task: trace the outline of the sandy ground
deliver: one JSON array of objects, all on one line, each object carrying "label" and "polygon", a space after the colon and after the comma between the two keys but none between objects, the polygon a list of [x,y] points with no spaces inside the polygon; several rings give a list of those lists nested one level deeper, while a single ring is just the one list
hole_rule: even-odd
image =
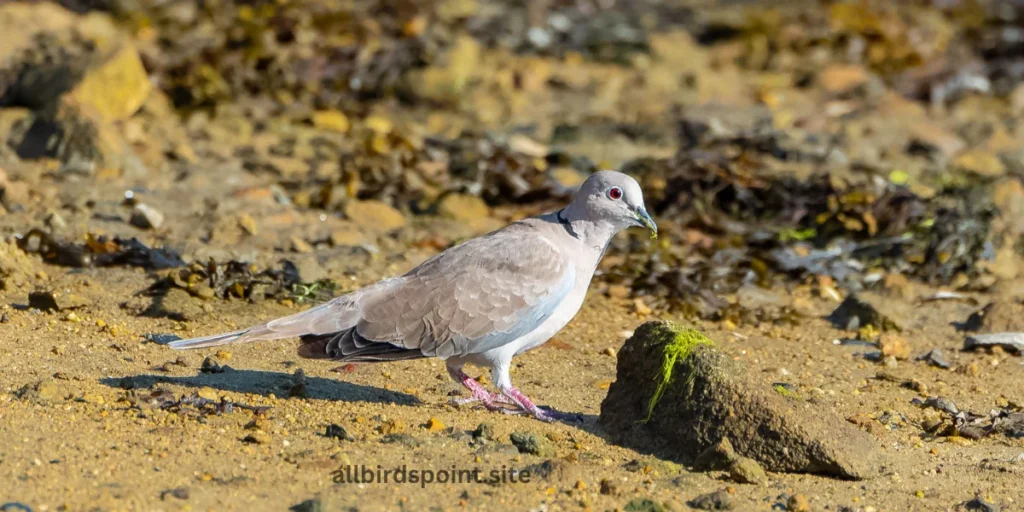
[{"label": "sandy ground", "polygon": [[[215,300],[191,323],[130,316],[118,304],[149,283],[144,273],[121,269],[75,272],[37,264],[49,287],[76,291],[90,301],[70,322],[64,313],[46,313],[24,308],[25,294],[4,294],[2,350],[6,360],[2,374],[0,468],[4,500],[26,503],[36,510],[279,510],[318,496],[329,509],[389,510],[530,509],[620,509],[636,498],[649,498],[678,510],[697,495],[723,488],[733,494],[736,510],[769,510],[795,492],[806,496],[813,509],[944,510],[979,494],[1012,510],[1022,501],[1019,465],[1005,463],[1022,452],[1024,443],[997,436],[960,444],[928,439],[914,425],[924,414],[909,401],[918,393],[872,377],[881,370],[923,382],[968,409],[987,410],[1002,397],[1022,396],[1024,370],[1017,356],[958,353],[962,338],[947,321],[963,317],[974,307],[956,302],[938,303],[917,310],[932,327],[906,334],[913,347],[943,349],[956,367],[976,363],[981,369],[977,377],[909,362],[887,370],[862,358],[863,348],[833,344],[844,334],[815,318],[798,327],[741,328],[730,332],[717,325],[699,325],[729,353],[767,380],[785,379],[821,399],[807,414],[874,414],[894,409],[910,422],[892,430],[879,425],[874,434],[887,459],[883,476],[864,482],[844,482],[816,476],[776,474],[763,486],[733,484],[722,474],[688,472],[685,467],[608,444],[596,420],[600,404],[614,375],[615,360],[606,350],[619,347],[628,331],[642,321],[628,301],[610,299],[594,289],[577,318],[550,343],[515,360],[513,378],[528,396],[561,410],[582,413],[583,424],[552,424],[447,404],[455,387],[439,361],[429,360],[333,369],[334,365],[297,359],[291,340],[179,353],[143,339],[146,333],[203,334],[266,320],[295,310],[281,304]],[[519,453],[507,443],[512,432],[529,432],[553,441],[555,471],[549,478],[514,484],[335,484],[331,472],[346,465],[399,466],[421,470],[526,468],[545,459]],[[145,405],[154,388],[269,408],[253,427],[254,413],[243,409],[200,417],[193,406],[174,413]],[[46,378],[56,389],[45,398],[16,398],[16,390]],[[295,370],[307,375],[307,397],[288,397]],[[207,355],[235,370],[205,375],[198,367]],[[348,442],[323,436],[328,424],[342,425],[355,439]],[[469,434],[482,423],[493,426],[494,441],[480,443]],[[408,433],[397,442],[381,442],[388,433]],[[154,369],[181,356],[183,364]],[[138,389],[122,390],[125,380],[138,383]],[[258,431],[259,444],[242,440]],[[822,302],[814,305],[826,313],[832,305]],[[393,271],[412,264],[392,264]]]},{"label": "sandy ground", "polygon": [[[597,57],[584,38],[551,54],[531,51],[480,24],[467,33],[459,9],[479,2],[434,2],[421,14],[365,10],[298,33],[287,27],[310,16],[285,1],[283,23],[249,24],[251,43],[274,37],[268,70],[239,43],[208,38],[253,17],[253,10],[227,1],[209,13],[155,0],[143,16],[75,15],[45,3],[0,12],[0,29],[10,47],[0,44],[0,62],[20,62],[28,85],[55,58],[80,71],[87,87],[57,92],[26,87],[0,108],[0,461],[0,504],[7,510],[615,510],[684,510],[699,496],[725,489],[735,511],[956,511],[975,498],[1011,510],[1024,510],[1024,440],[998,434],[976,439],[932,436],[922,427],[938,415],[911,402],[940,395],[977,414],[1024,403],[1024,359],[1008,351],[961,352],[965,336],[955,326],[991,302],[1021,309],[1024,172],[1024,86],[1020,85],[1019,41],[1000,15],[975,28],[971,17],[914,4],[897,13],[864,1],[741,13],[736,2],[642,30],[650,46],[615,61]],[[992,258],[969,254],[962,268],[943,277],[967,299],[923,302],[938,289],[917,283],[922,264],[892,258],[876,265],[878,282],[857,278],[910,310],[906,359],[888,363],[872,360],[873,345],[838,342],[857,333],[837,330],[824,318],[839,305],[808,270],[806,280],[775,271],[774,290],[801,312],[795,323],[702,322],[633,302],[642,292],[596,279],[581,313],[549,343],[514,360],[512,380],[537,403],[583,415],[582,424],[554,424],[449,404],[462,391],[435,360],[349,366],[299,359],[295,340],[174,352],[159,341],[228,331],[299,311],[297,300],[198,298],[176,288],[153,297],[145,291],[173,271],[119,265],[77,268],[46,261],[15,246],[15,237],[39,228],[64,242],[83,244],[87,235],[130,238],[176,252],[189,263],[242,261],[266,270],[287,259],[347,290],[405,271],[450,244],[556,205],[590,167],[614,167],[640,158],[637,168],[664,167],[683,183],[678,201],[664,200],[663,241],[706,263],[717,249],[733,247],[768,215],[774,239],[799,235],[823,212],[840,234],[868,241],[910,230],[906,225],[866,236],[879,217],[911,222],[876,205],[867,185],[899,194],[917,206],[976,204],[945,192],[960,185],[995,203],[994,221],[956,236],[991,242]],[[666,457],[616,446],[597,422],[601,404],[615,376],[616,352],[639,324],[652,319],[672,320],[701,329],[758,379],[793,384],[811,415],[837,415],[869,431],[885,457],[880,476],[862,482],[775,472],[761,485],[735,483],[725,472],[696,472]],[[531,471],[529,483],[335,483],[339,468]],[[815,203],[795,195],[816,171],[856,184],[854,199],[827,212],[795,211],[749,198],[713,197],[710,188],[768,195],[756,182],[790,187],[782,202]],[[308,74],[344,72],[292,59],[315,51],[322,40],[372,80],[394,63],[409,91],[381,82],[362,92],[305,79]],[[557,2],[583,36],[600,41],[629,14],[610,12],[610,26],[572,6],[614,2]],[[480,2],[479,18],[527,35],[524,11],[514,2]],[[614,244],[605,262],[646,254],[647,237],[637,231],[630,243]],[[159,227],[138,228],[127,195],[163,214]],[[28,304],[35,290],[74,299],[67,309],[43,311]],[[554,450],[542,455],[522,453],[510,442],[512,433],[532,434]],[[940,348],[952,367],[939,369],[914,357]],[[706,197],[683,197],[706,173]],[[608,51],[634,47],[619,30]],[[444,22],[431,9],[443,3],[456,13]],[[214,70],[193,56],[205,51],[223,68]],[[96,48],[123,50],[115,60],[92,54]],[[969,88],[983,78],[995,80],[989,92]],[[204,359],[229,368],[219,373],[203,371]],[[648,22],[665,13],[646,1]],[[462,194],[446,212],[441,195]],[[179,105],[182,86],[199,95]],[[975,221],[963,207],[948,218]],[[500,196],[523,186],[532,196]],[[501,22],[522,14],[521,28]],[[61,153],[46,145],[63,136]],[[1022,331],[1019,314],[1007,322]],[[852,293],[838,282],[835,295]]]}]

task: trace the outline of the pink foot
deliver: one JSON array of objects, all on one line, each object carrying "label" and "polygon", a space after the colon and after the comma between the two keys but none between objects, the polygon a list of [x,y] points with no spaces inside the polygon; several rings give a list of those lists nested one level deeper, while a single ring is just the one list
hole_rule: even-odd
[{"label": "pink foot", "polygon": [[544,407],[539,407],[517,389],[511,386],[509,388],[502,391],[513,403],[519,407],[522,412],[528,413],[539,420],[547,422],[563,421],[574,422],[582,422],[582,418],[579,414],[565,413]]},{"label": "pink foot", "polygon": [[452,376],[471,392],[471,396],[467,398],[455,399],[452,402],[456,405],[464,405],[479,402],[486,408],[493,411],[502,408],[494,403],[510,403],[509,399],[503,395],[492,393],[488,391],[477,381],[460,370],[452,371]]}]

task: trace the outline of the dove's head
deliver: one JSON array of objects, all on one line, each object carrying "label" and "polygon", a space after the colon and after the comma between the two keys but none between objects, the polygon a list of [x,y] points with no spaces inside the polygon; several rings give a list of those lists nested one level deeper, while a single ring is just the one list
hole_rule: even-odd
[{"label": "dove's head", "polygon": [[657,234],[657,226],[646,210],[640,186],[631,176],[615,171],[601,171],[591,175],[581,186],[569,208],[574,215],[583,217],[592,221],[609,223],[616,231],[634,226],[646,227],[654,238]]}]

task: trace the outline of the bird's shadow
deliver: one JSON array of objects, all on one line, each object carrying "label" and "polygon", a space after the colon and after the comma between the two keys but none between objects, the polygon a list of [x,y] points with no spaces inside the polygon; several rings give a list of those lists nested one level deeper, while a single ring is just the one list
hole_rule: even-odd
[{"label": "bird's shadow", "polygon": [[[107,386],[123,389],[142,389],[151,388],[159,384],[169,384],[197,388],[209,387],[214,389],[266,396],[273,394],[277,396],[288,396],[289,390],[295,388],[296,380],[292,374],[268,371],[227,369],[221,373],[200,373],[194,376],[173,376],[154,374],[141,374],[132,376],[103,378],[98,381]],[[354,402],[383,403],[393,403],[401,405],[416,405],[422,402],[412,395],[331,379],[309,376],[304,378],[304,388],[302,396],[309,399]]]}]

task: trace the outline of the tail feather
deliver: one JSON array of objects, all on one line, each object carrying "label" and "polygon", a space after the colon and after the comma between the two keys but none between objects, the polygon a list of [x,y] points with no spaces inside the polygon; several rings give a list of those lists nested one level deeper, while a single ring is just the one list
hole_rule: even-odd
[{"label": "tail feather", "polygon": [[232,332],[175,341],[168,344],[170,348],[178,350],[214,347],[236,342],[248,331],[246,330]]},{"label": "tail feather", "polygon": [[246,329],[230,332],[176,341],[168,344],[170,348],[178,350],[205,348],[214,347],[234,343],[240,343],[258,341],[281,339],[296,336],[290,332],[277,332],[270,329],[265,325],[261,325]]},{"label": "tail feather", "polygon": [[309,334],[319,334],[335,331],[346,322],[353,322],[358,319],[358,310],[351,308],[351,300],[344,296],[298,313],[273,320],[267,323],[241,330],[172,342],[167,346],[178,350],[214,347],[232,343],[239,343],[300,337]]}]

